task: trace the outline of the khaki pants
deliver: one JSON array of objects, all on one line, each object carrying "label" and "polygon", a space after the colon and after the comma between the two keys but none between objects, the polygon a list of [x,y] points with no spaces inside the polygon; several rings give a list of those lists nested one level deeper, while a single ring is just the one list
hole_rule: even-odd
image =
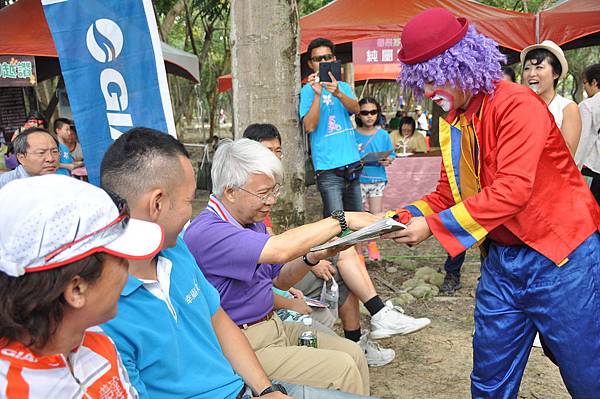
[{"label": "khaki pants", "polygon": [[369,372],[367,363],[362,350],[356,343],[340,337],[317,332],[318,340],[318,349],[296,345],[302,323],[283,323],[278,316],[274,315],[272,319],[254,325],[242,330],[248,339],[260,362],[270,379],[276,379],[299,385],[307,385],[320,388],[334,389],[364,395],[369,395]]}]

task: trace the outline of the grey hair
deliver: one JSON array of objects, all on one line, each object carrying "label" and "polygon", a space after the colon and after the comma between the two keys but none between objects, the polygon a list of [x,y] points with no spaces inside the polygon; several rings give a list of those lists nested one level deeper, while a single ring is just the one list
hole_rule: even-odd
[{"label": "grey hair", "polygon": [[267,148],[262,144],[246,138],[242,138],[234,141],[229,139],[221,140],[214,155],[211,173],[213,188],[213,193],[220,199],[227,188],[238,187],[242,187],[247,184],[251,174],[263,174],[273,179],[279,183],[283,180],[283,167],[279,159]]},{"label": "grey hair", "polygon": [[49,135],[54,141],[58,148],[58,141],[55,136],[50,133],[44,128],[33,127],[24,130],[18,134],[11,143],[15,154],[26,154],[28,149],[29,149],[28,136],[35,133],[45,133]]}]

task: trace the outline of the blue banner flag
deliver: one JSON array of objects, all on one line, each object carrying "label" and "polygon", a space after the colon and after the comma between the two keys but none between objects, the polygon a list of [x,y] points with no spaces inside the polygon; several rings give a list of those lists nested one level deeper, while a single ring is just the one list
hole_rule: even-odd
[{"label": "blue banner flag", "polygon": [[82,148],[90,182],[99,185],[99,168],[103,155],[112,142],[131,127],[138,126],[150,127],[176,136],[175,128],[160,40],[151,0],[109,0],[95,1],[73,0],[43,0],[44,11],[56,46],[73,116]]}]

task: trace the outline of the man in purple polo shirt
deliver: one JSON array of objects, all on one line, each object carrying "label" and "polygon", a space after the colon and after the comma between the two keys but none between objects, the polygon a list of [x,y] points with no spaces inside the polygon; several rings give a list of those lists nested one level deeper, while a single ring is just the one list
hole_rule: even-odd
[{"label": "man in purple polo shirt", "polygon": [[[185,232],[184,239],[204,274],[220,293],[222,307],[247,337],[267,375],[271,378],[323,388],[331,388],[361,394],[369,394],[369,378],[367,362],[359,346],[344,338],[323,334],[318,335],[319,349],[297,346],[300,323],[283,323],[273,311],[273,285],[285,291],[307,274],[311,266],[332,254],[328,252],[307,253],[311,247],[326,242],[341,232],[341,221],[329,218],[290,230],[279,235],[269,236],[263,221],[278,197],[283,170],[280,161],[263,145],[247,139],[220,143],[214,157],[212,171],[213,191],[207,208],[191,224]],[[351,229],[359,229],[375,221],[376,217],[367,213],[347,212],[344,218]]]}]

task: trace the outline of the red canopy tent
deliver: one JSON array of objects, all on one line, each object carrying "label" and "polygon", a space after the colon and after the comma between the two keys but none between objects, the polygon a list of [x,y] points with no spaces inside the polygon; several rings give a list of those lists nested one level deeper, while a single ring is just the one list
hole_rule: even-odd
[{"label": "red canopy tent", "polygon": [[539,13],[537,25],[537,36],[538,42],[545,40],[552,40],[565,49],[570,49],[600,44],[600,1],[596,0],[569,0],[561,3],[556,6]]},{"label": "red canopy tent", "polygon": [[[27,55],[36,57],[36,67],[38,82],[54,76],[57,76],[60,72],[57,53],[43,10],[40,0],[20,0],[0,10],[0,55]],[[183,65],[181,61],[185,61],[182,52],[168,47],[163,44],[166,72],[195,81],[199,80],[197,70]]]},{"label": "red canopy tent", "polygon": [[301,48],[303,52],[307,49],[309,43],[316,37],[327,37],[336,44],[350,42],[359,39],[398,36],[402,33],[404,25],[413,17],[420,12],[430,8],[439,7],[447,9],[457,15],[465,17],[476,26],[478,30],[497,41],[503,47],[517,52],[534,41],[535,19],[534,15],[500,9],[468,0],[432,0],[404,1],[400,3],[396,0],[372,0],[368,1],[342,0],[335,0],[322,8],[300,19],[301,35]]}]

